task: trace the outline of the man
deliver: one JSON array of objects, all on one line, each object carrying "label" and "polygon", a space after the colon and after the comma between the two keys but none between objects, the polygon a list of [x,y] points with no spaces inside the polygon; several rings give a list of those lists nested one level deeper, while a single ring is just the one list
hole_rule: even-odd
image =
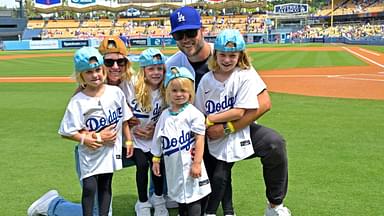
[{"label": "man", "polygon": [[[251,124],[251,136],[255,154],[249,158],[260,157],[263,165],[263,174],[266,187],[266,194],[269,203],[265,211],[265,216],[271,216],[275,215],[282,216],[290,216],[290,210],[282,205],[287,192],[288,178],[288,165],[287,156],[284,139],[277,133],[273,130],[253,122],[259,118],[271,108],[271,101],[267,89],[265,89],[257,95],[260,107],[256,110],[250,110],[240,119],[232,123],[236,131]],[[174,66],[181,66],[186,67],[195,74],[195,87],[196,89],[202,76],[209,71],[207,62],[213,51],[212,45],[204,40],[200,14],[192,7],[185,6],[178,9],[173,12],[170,17],[171,25],[171,33],[176,42],[179,51],[169,58],[166,62],[167,67]],[[232,204],[232,192],[231,184],[227,184],[229,185],[226,190],[226,194],[222,201],[223,210],[225,215],[234,215]],[[211,139],[217,139],[223,136],[228,132],[227,128],[224,128],[224,124],[217,124],[207,129],[207,136]],[[207,172],[211,175],[209,167],[210,159],[208,148],[205,148],[204,160],[207,165]]]}]

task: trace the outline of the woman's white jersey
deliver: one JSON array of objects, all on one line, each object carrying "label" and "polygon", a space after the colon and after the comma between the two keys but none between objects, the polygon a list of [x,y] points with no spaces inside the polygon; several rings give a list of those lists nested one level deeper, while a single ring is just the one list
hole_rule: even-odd
[{"label": "woman's white jersey", "polygon": [[203,114],[199,111],[193,105],[189,104],[184,110],[177,115],[171,115],[169,110],[164,110],[156,126],[151,151],[153,155],[158,156],[163,155],[167,179],[168,193],[169,197],[179,203],[191,203],[200,199],[208,195],[211,191],[210,184],[203,161],[201,165],[201,177],[197,178],[190,177],[190,173],[192,164],[192,154],[195,147],[195,139],[194,134],[205,135],[205,119]]},{"label": "woman's white jersey", "polygon": [[[222,82],[216,80],[212,71],[205,74],[201,80],[197,90],[195,104],[198,109],[206,115],[224,112],[232,108],[255,109],[259,107],[257,96],[266,86],[256,71],[252,68],[246,70],[242,70],[239,68],[235,68],[230,77],[226,81]],[[241,160],[255,153],[254,152],[250,137],[249,125],[248,127],[230,134],[222,138],[214,140],[208,140],[209,152],[217,159],[228,162],[233,162]]]},{"label": "woman's white jersey", "polygon": [[101,147],[95,150],[91,149],[85,145],[78,145],[79,154],[80,176],[80,180],[95,175],[105,173],[111,173],[122,168],[122,123],[133,117],[132,113],[126,103],[125,95],[124,94],[119,87],[113,86],[105,85],[105,90],[102,96],[98,97],[90,97],[81,92],[79,92],[72,97],[68,105],[61,123],[58,133],[64,136],[72,136],[82,130],[85,130],[98,132],[111,125],[116,125],[115,128],[117,132],[116,139],[114,143],[105,144]]}]

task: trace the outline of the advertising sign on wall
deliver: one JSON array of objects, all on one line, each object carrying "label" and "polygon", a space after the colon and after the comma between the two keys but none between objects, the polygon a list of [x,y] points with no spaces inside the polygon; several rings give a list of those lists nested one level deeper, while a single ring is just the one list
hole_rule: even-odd
[{"label": "advertising sign on wall", "polygon": [[41,8],[45,9],[53,7],[60,6],[62,5],[62,0],[35,0],[35,7],[37,8]]},{"label": "advertising sign on wall", "polygon": [[309,4],[288,3],[290,4],[286,4],[276,5],[274,7],[274,13],[281,14],[301,14],[308,13],[308,5]]}]

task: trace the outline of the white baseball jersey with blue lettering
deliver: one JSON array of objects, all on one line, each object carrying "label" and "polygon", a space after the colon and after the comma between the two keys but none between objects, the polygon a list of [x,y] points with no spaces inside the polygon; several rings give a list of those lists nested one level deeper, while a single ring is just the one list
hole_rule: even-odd
[{"label": "white baseball jersey with blue lettering", "polygon": [[168,109],[163,111],[157,124],[155,130],[151,151],[153,155],[158,156],[163,155],[167,179],[168,193],[169,197],[179,203],[191,203],[200,199],[208,195],[211,191],[210,185],[203,161],[201,165],[201,177],[197,178],[190,177],[190,173],[192,162],[192,150],[195,145],[195,139],[194,134],[205,135],[205,119],[203,114],[199,111],[193,105],[189,104],[184,110],[177,115],[171,115]]},{"label": "white baseball jersey with blue lettering", "polygon": [[[223,82],[216,80],[212,71],[205,74],[201,80],[197,90],[195,104],[198,109],[206,115],[224,112],[233,108],[256,109],[259,107],[257,96],[266,86],[258,74],[253,68],[246,70],[242,70],[239,68],[235,68],[235,69],[229,78]],[[245,128],[222,138],[214,140],[208,140],[209,152],[217,159],[228,162],[233,162],[241,160],[255,153],[254,152],[250,137],[249,126]]]},{"label": "white baseball jersey with blue lettering", "polygon": [[[150,124],[155,125],[159,118],[161,113],[165,106],[162,99],[159,89],[151,92],[152,100],[152,110],[148,112],[143,111],[142,107],[138,103],[136,98],[134,78],[130,81],[123,81],[120,86],[126,96],[127,102],[132,111],[134,116],[140,120],[140,127],[144,127]],[[140,149],[144,152],[149,152],[152,143],[152,139],[141,139],[137,137],[132,132],[132,137],[136,148]]]},{"label": "white baseball jersey with blue lettering", "polygon": [[104,128],[116,124],[117,135],[114,143],[106,144],[95,150],[90,149],[85,145],[78,145],[80,172],[80,180],[95,175],[105,173],[111,173],[122,168],[122,151],[122,123],[133,117],[132,113],[126,103],[125,95],[119,87],[113,86],[105,85],[105,90],[102,96],[98,97],[90,97],[81,92],[79,92],[72,97],[68,105],[61,123],[58,133],[64,136],[72,136],[81,130],[85,130],[99,132]]}]

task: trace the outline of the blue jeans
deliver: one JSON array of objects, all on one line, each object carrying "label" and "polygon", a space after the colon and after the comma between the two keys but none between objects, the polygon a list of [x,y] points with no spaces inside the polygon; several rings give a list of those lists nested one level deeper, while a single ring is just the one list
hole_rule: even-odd
[{"label": "blue jeans", "polygon": [[[73,203],[68,201],[61,197],[58,197],[51,201],[49,205],[48,212],[48,216],[82,216],[82,205],[79,203]],[[75,149],[75,157],[76,171],[79,177],[80,172],[79,159],[78,150],[78,146],[76,146]],[[96,192],[95,197],[94,207],[93,214],[94,216],[98,216],[98,203],[97,194]],[[112,199],[109,211],[109,216],[112,216]],[[82,183],[80,180],[80,184],[82,185]]]}]

